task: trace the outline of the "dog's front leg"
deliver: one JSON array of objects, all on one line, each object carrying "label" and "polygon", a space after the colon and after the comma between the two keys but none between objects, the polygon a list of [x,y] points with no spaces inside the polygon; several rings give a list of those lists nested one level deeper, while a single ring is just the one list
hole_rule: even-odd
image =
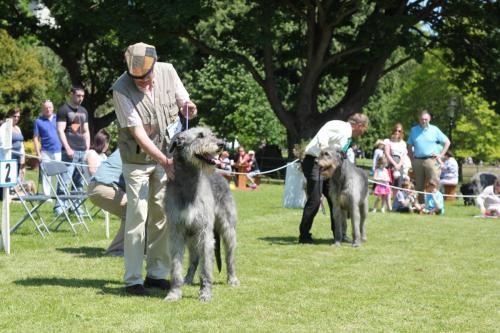
[{"label": "dog's front leg", "polygon": [[353,241],[352,246],[355,247],[359,247],[361,244],[360,222],[360,211],[358,202],[352,198],[351,197],[350,204],[350,213],[351,217],[352,233]]},{"label": "dog's front leg", "polygon": [[171,287],[164,301],[174,301],[178,300],[182,298],[182,291],[181,289],[183,284],[182,269],[182,263],[184,252],[184,236],[181,232],[173,231],[177,228],[173,227],[170,233],[169,242],[170,247],[171,263],[171,276],[172,280]]},{"label": "dog's front leg", "polygon": [[343,225],[346,218],[346,215],[338,202],[336,202],[336,204],[334,208],[334,225],[335,223],[334,232],[334,246],[341,246],[341,242],[343,237]]},{"label": "dog's front leg", "polygon": [[227,283],[232,286],[239,286],[240,282],[236,276],[234,254],[236,246],[236,232],[233,227],[227,227],[223,234],[223,238],[225,247],[226,259],[227,279]]},{"label": "dog's front leg", "polygon": [[213,227],[209,226],[206,230],[202,230],[199,235],[199,239],[200,263],[201,267],[200,274],[200,286],[199,301],[207,301],[211,300],[212,296],[211,290],[212,288],[212,272],[213,268],[214,248],[214,244]]},{"label": "dog's front leg", "polygon": [[194,278],[197,267],[199,263],[199,256],[194,239],[192,239],[188,242],[189,258],[189,266],[188,270],[184,279],[184,283],[186,284],[193,285],[194,283]]},{"label": "dog's front leg", "polygon": [[368,214],[369,204],[368,198],[367,196],[360,207],[360,216],[361,214],[360,225],[361,239],[362,243],[367,241],[366,228],[366,219]]}]

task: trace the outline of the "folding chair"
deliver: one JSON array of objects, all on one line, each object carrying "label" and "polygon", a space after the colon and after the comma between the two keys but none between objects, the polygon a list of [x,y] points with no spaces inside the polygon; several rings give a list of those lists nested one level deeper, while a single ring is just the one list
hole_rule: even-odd
[{"label": "folding chair", "polygon": [[[56,184],[59,183],[62,193],[58,193],[57,190],[51,182],[50,186],[54,194],[54,198],[63,211],[55,217],[54,220],[49,223],[49,226],[53,224],[58,223],[55,228],[56,231],[66,219],[74,234],[77,234],[75,227],[76,225],[81,224],[88,232],[89,230],[83,218],[79,212],[79,208],[87,197],[86,193],[71,193],[68,187],[64,180],[64,176],[67,172],[67,167],[63,162],[57,161],[48,161],[41,165],[43,176],[52,176],[56,178]],[[78,222],[71,222],[70,214],[75,216]],[[73,180],[70,176],[70,185],[74,186]]]},{"label": "folding chair", "polygon": [[14,233],[29,217],[37,230],[44,239],[46,234],[50,234],[50,231],[43,218],[39,213],[38,210],[44,203],[48,202],[51,197],[46,195],[34,194],[29,193],[20,181],[17,186],[14,190],[14,195],[12,198],[12,200],[20,202],[24,208],[27,213],[11,228],[10,233]]},{"label": "folding chair", "polygon": [[[90,209],[87,209],[86,205],[85,204],[87,197],[88,199],[86,191],[82,192],[76,191],[72,191],[71,194],[78,194],[86,196],[80,206],[81,210],[80,215],[87,218],[91,221],[93,222],[94,219],[97,214],[103,210],[93,204],[92,205]],[[88,188],[89,183],[89,179],[86,177],[81,165],[77,165],[75,169],[83,180],[83,185],[84,183],[85,188]]]}]

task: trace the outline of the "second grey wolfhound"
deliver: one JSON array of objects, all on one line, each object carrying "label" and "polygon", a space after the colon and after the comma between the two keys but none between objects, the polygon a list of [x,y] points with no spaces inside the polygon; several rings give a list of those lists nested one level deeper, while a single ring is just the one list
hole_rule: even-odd
[{"label": "second grey wolfhound", "polygon": [[214,172],[215,156],[222,147],[223,143],[214,136],[211,131],[205,128],[193,128],[174,136],[169,152],[173,153],[175,178],[168,182],[165,198],[171,262],[171,288],[167,295],[166,300],[179,300],[182,296],[181,288],[183,284],[182,269],[182,263],[185,245],[189,246],[191,266],[187,281],[191,273],[191,280],[199,258],[201,267],[200,274],[200,290],[199,299],[204,302],[211,299],[213,261],[214,253],[214,231],[221,234],[224,241],[226,254],[227,280],[230,285],[235,286],[239,284],[235,271],[234,258],[234,253],[236,245],[236,206],[227,182],[222,176]]},{"label": "second grey wolfhound", "polygon": [[365,222],[368,211],[368,179],[366,173],[346,159],[342,159],[339,149],[335,148],[329,148],[321,151],[318,162],[321,169],[321,175],[330,180],[330,195],[333,201],[335,225],[334,245],[339,246],[341,243],[343,233],[342,226],[350,214],[352,228],[353,246],[357,247],[361,245],[361,241],[367,241]]}]

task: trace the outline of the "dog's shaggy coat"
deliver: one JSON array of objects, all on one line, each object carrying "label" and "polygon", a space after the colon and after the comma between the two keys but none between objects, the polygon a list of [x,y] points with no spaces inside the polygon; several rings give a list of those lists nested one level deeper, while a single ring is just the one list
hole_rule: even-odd
[{"label": "dog's shaggy coat", "polygon": [[341,244],[343,232],[342,226],[346,224],[346,220],[350,215],[352,227],[353,246],[357,247],[361,245],[361,241],[367,241],[365,222],[367,215],[369,206],[368,199],[368,179],[366,173],[347,160],[342,158],[341,154],[337,148],[328,148],[321,152],[318,162],[321,169],[321,175],[330,181],[330,195],[333,201],[335,226],[334,245],[338,246]]},{"label": "dog's shaggy coat", "polygon": [[219,140],[207,128],[193,128],[174,136],[169,152],[173,153],[175,178],[168,182],[165,198],[171,262],[171,288],[165,300],[179,300],[182,296],[181,288],[183,284],[182,271],[182,263],[185,245],[189,246],[191,266],[186,280],[192,279],[199,258],[201,267],[200,274],[200,290],[199,299],[204,302],[211,299],[213,261],[214,255],[214,231],[221,233],[224,243],[226,252],[227,280],[230,285],[235,286],[239,284],[235,271],[234,254],[236,243],[236,206],[227,182],[223,177],[214,171],[215,154],[222,148],[223,142]]}]

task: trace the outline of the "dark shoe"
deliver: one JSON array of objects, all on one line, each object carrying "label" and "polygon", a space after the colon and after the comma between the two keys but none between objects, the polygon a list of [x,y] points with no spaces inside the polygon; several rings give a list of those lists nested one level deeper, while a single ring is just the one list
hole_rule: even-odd
[{"label": "dark shoe", "polygon": [[144,286],[147,288],[158,288],[164,290],[169,290],[170,288],[170,283],[165,279],[155,279],[148,277],[147,276],[144,282]]},{"label": "dark shoe", "polygon": [[306,235],[300,235],[299,238],[298,243],[303,244],[312,244],[313,242],[312,236],[310,233]]},{"label": "dark shoe", "polygon": [[342,239],[342,242],[345,243],[352,243],[352,241],[348,236],[344,236]]},{"label": "dark shoe", "polygon": [[125,292],[130,295],[137,296],[149,296],[150,294],[150,292],[141,284],[137,284],[133,285],[125,287]]}]

